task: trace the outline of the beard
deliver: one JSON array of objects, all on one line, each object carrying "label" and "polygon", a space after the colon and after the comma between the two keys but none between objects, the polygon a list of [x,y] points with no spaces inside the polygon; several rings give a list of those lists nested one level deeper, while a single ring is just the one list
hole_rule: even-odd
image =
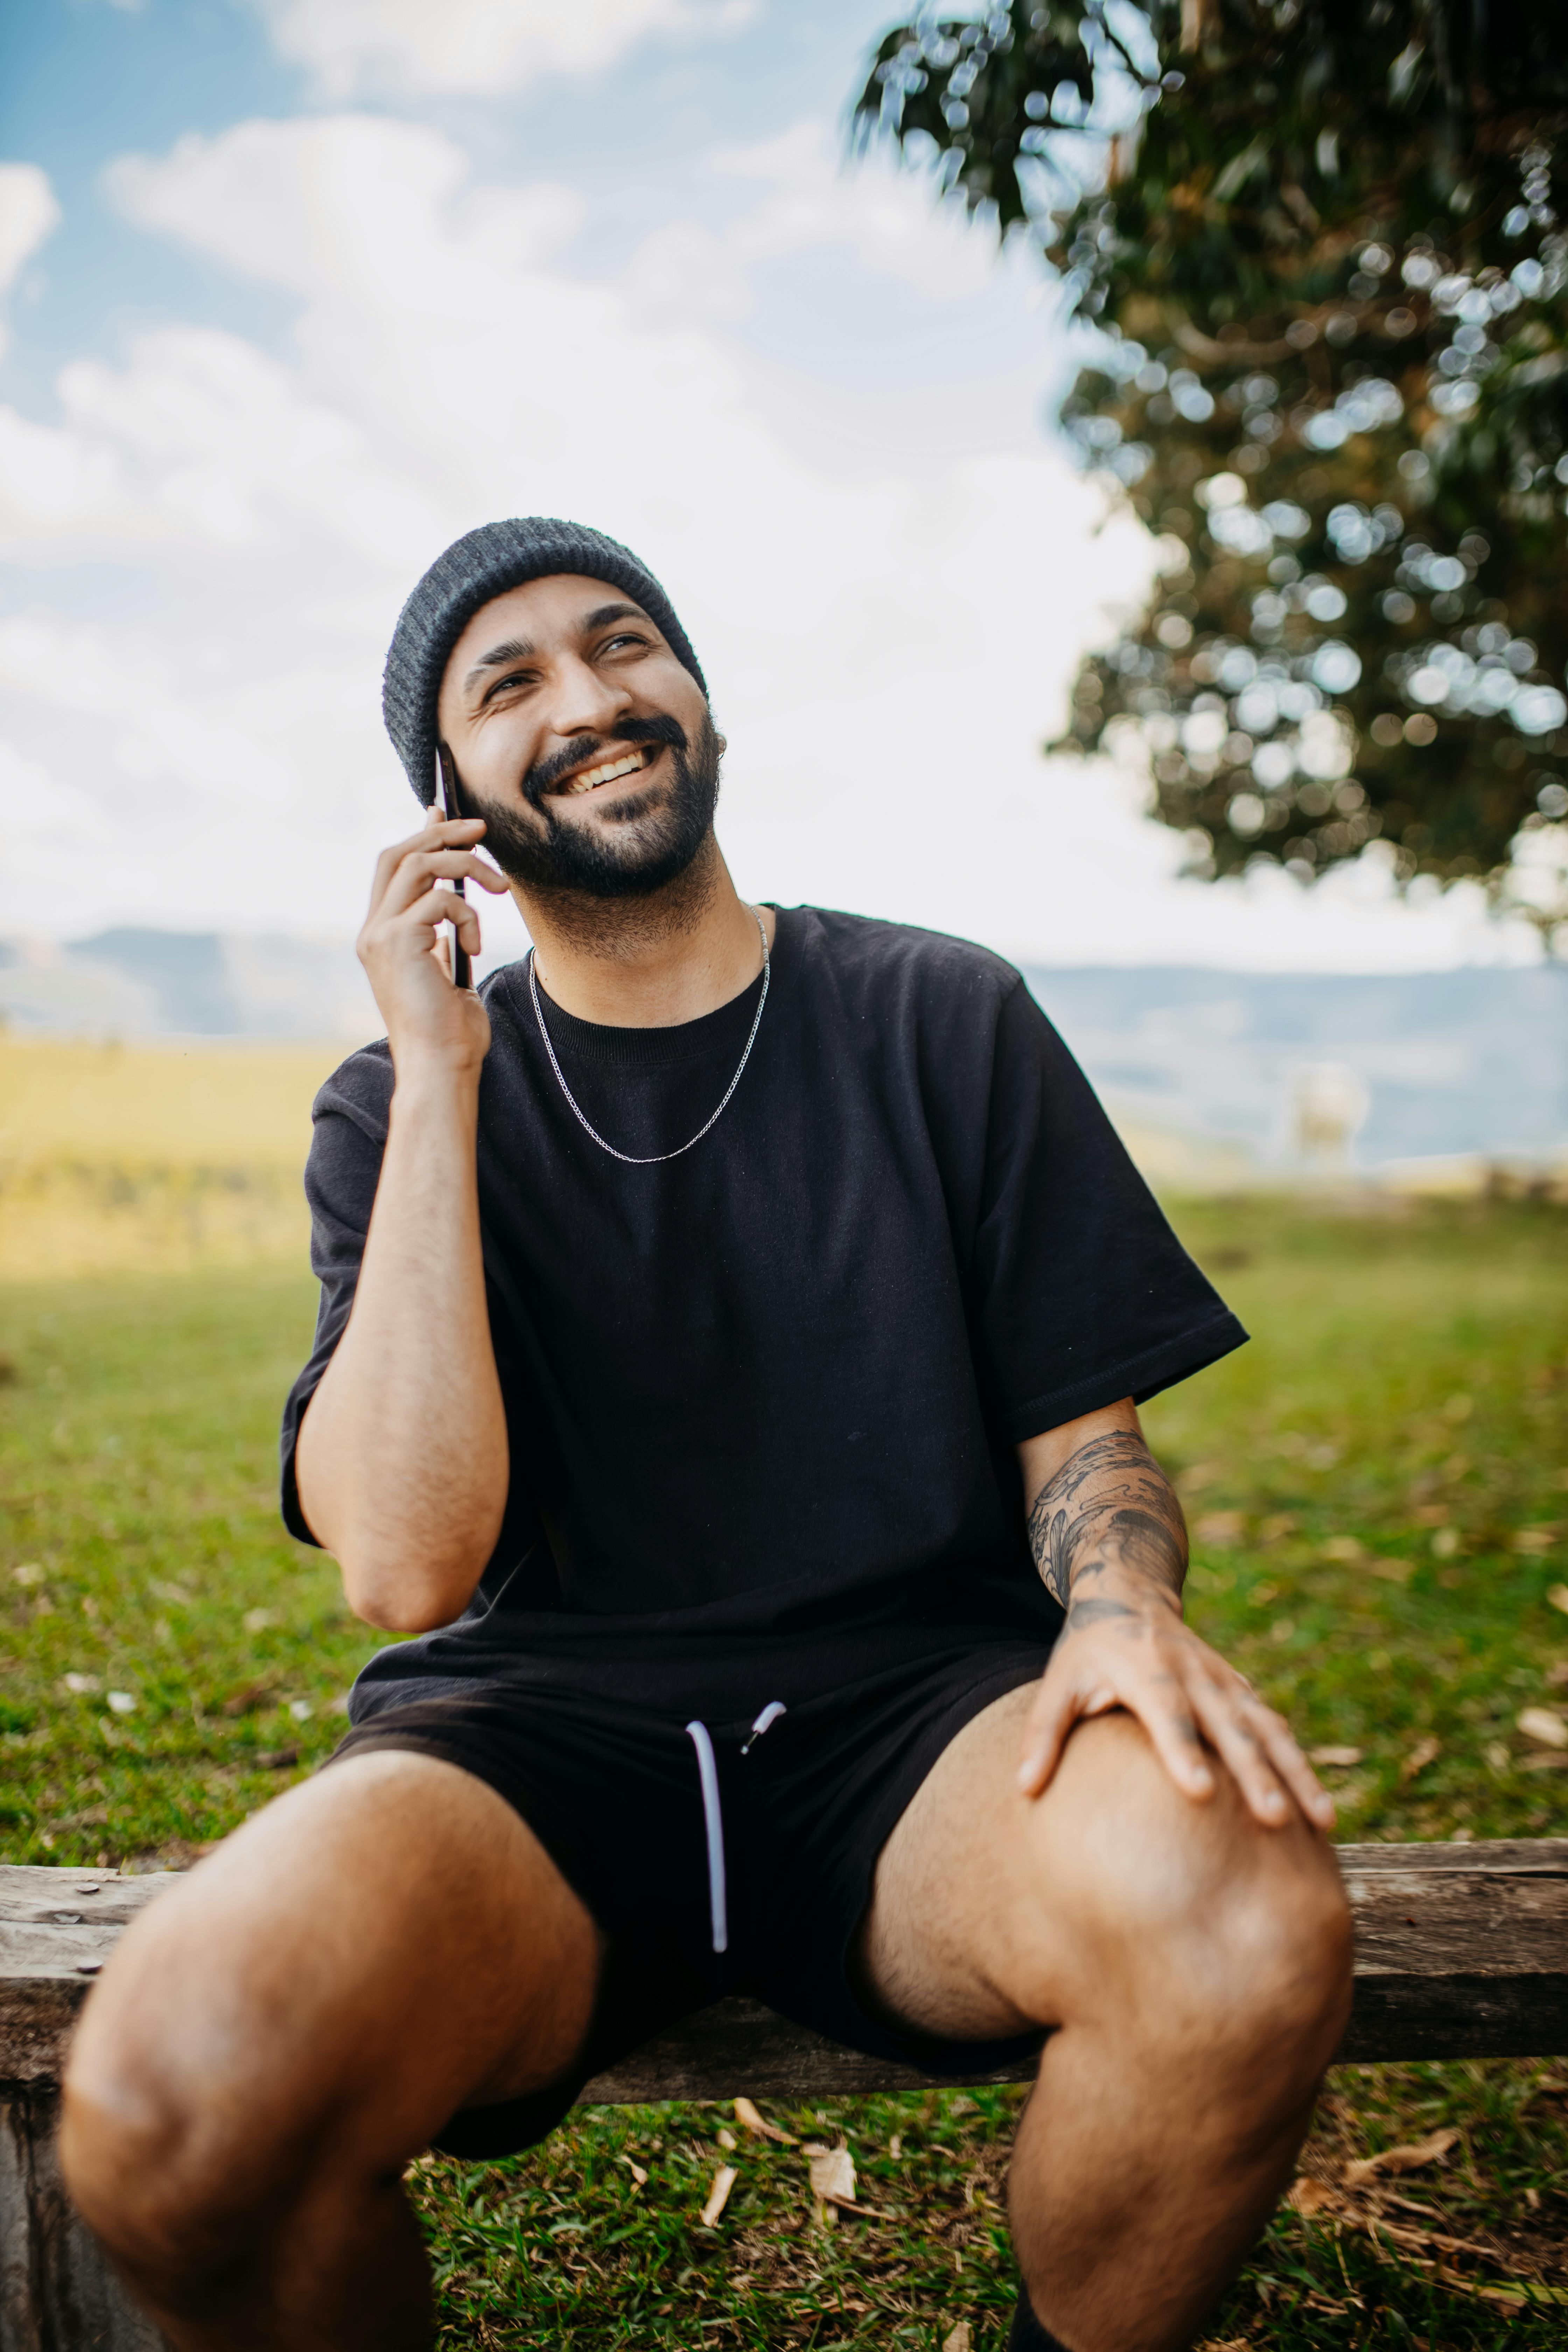
[{"label": "beard", "polygon": [[[522,782],[523,796],[543,824],[543,832],[516,811],[464,792],[466,810],[482,817],[487,827],[483,845],[510,881],[540,893],[610,900],[647,898],[685,875],[711,833],[719,792],[721,743],[707,711],[694,749],[678,721],[664,714],[624,720],[610,740],[579,739],[531,771]],[[669,773],[647,789],[616,801],[600,822],[584,824],[559,820],[550,786],[567,772],[616,744],[656,743],[668,747]]]}]

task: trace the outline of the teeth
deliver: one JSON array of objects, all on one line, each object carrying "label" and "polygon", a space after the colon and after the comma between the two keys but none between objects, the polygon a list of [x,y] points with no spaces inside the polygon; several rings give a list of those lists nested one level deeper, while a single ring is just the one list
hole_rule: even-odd
[{"label": "teeth", "polygon": [[646,764],[647,753],[637,751],[583,772],[569,781],[563,789],[567,794],[579,793],[638,770]]}]

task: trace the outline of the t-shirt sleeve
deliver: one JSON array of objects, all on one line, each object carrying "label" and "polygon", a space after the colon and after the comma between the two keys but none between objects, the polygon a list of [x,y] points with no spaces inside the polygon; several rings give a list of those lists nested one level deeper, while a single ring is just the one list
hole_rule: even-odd
[{"label": "t-shirt sleeve", "polygon": [[1016,1443],[1130,1396],[1141,1402],[1235,1349],[1247,1336],[1179,1243],[1078,1065],[1020,980],[999,1007],[992,1067],[986,1160],[973,1261],[974,1316],[992,1393],[1005,1434]]},{"label": "t-shirt sleeve", "polygon": [[297,1486],[296,1454],[300,1422],[341,1339],[353,1306],[384,1151],[393,1076],[388,1056],[371,1049],[353,1056],[321,1090],[314,1106],[312,1139],[305,1173],[305,1191],[312,1216],[311,1264],[321,1286],[314,1348],[285,1402],[281,1432],[281,1511],[288,1531],[305,1543],[319,1543],[303,1516]]}]

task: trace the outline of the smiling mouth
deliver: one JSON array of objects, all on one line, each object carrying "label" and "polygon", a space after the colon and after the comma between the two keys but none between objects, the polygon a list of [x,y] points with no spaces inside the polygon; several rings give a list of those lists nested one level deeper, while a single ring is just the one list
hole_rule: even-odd
[{"label": "smiling mouth", "polygon": [[586,793],[640,771],[648,766],[663,747],[658,743],[632,749],[622,754],[572,775],[552,789],[553,796],[574,796]]}]

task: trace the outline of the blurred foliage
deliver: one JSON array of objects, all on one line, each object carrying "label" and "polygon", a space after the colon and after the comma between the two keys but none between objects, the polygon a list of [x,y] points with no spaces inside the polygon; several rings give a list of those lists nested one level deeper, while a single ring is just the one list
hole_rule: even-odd
[{"label": "blurred foliage", "polygon": [[964,16],[922,12],[882,40],[854,110],[858,137],[889,136],[964,205],[1037,241],[1062,276],[1070,310],[1102,331],[1063,408],[1063,424],[1088,465],[1159,534],[1159,572],[1150,608],[1079,671],[1066,744],[1147,761],[1155,814],[1188,835],[1194,872],[1229,874],[1263,856],[1307,879],[1371,849],[1400,879],[1477,877],[1568,946],[1568,236],[1562,224],[1568,107],[1568,0],[1503,10],[1452,0],[1016,0]]}]

